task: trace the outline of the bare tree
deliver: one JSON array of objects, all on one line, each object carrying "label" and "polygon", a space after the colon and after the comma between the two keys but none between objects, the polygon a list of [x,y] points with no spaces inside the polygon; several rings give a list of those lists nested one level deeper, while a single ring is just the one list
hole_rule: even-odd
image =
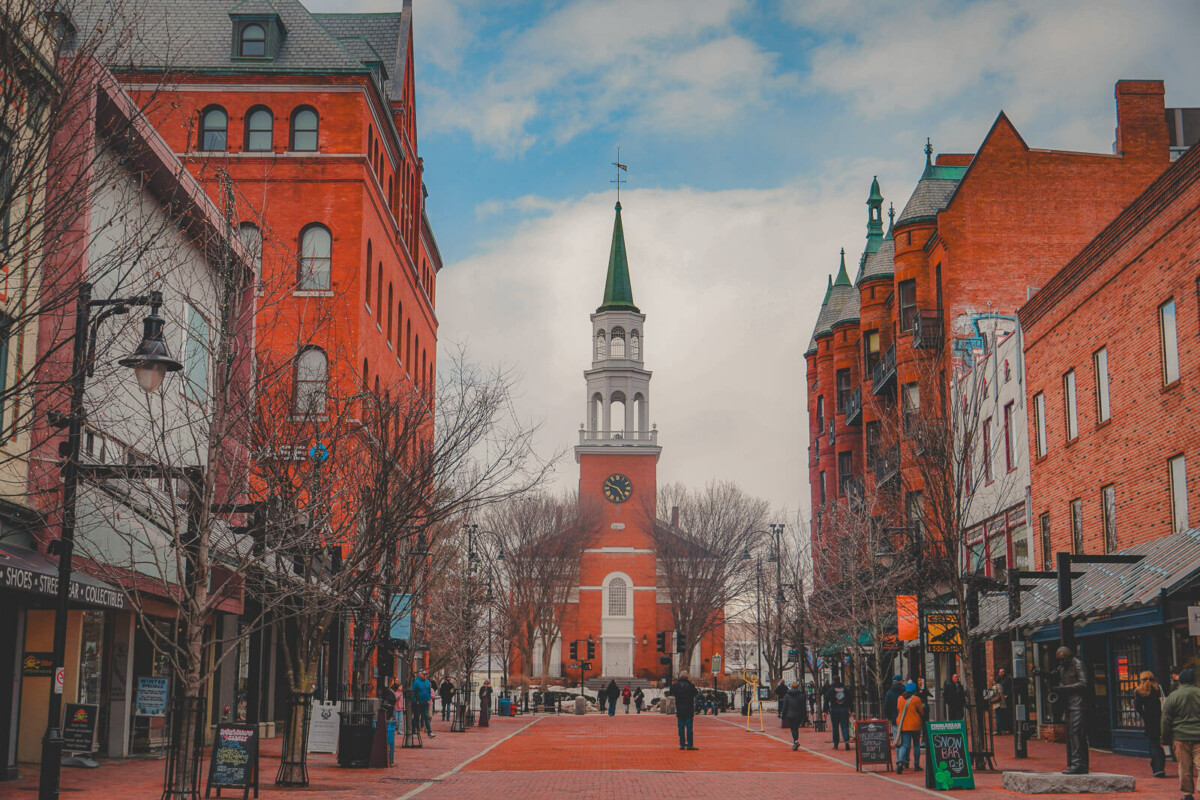
[{"label": "bare tree", "polygon": [[676,634],[682,645],[676,649],[688,658],[703,638],[723,625],[727,607],[740,602],[754,589],[755,571],[750,554],[758,552],[764,536],[768,504],[747,494],[734,483],[714,482],[696,492],[676,483],[660,488],[658,503],[660,516],[665,510],[669,517],[652,520],[652,528],[659,573],[659,585],[669,593]]},{"label": "bare tree", "polygon": [[[499,591],[495,596],[503,627],[508,634],[518,661],[529,674],[540,676],[543,691],[548,688],[553,645],[560,636],[564,617],[572,591],[577,586],[583,553],[599,531],[600,510],[595,504],[583,502],[575,495],[561,497],[538,494],[513,499],[490,510],[484,520],[505,556],[496,562]],[[533,663],[537,644],[542,646],[540,663]]]}]

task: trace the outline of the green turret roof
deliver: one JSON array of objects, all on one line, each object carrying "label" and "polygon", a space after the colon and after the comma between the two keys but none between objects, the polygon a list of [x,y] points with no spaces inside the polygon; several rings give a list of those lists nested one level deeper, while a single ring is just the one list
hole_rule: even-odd
[{"label": "green turret roof", "polygon": [[618,200],[615,207],[615,218],[603,302],[596,312],[620,310],[640,312],[633,302],[628,263],[621,216],[621,206]]},{"label": "green turret roof", "polygon": [[875,201],[882,203],[883,198],[877,177],[874,175],[868,200],[868,205]]},{"label": "green turret roof", "polygon": [[823,308],[829,302],[830,296],[832,292],[833,282],[833,276],[829,275],[827,278],[827,290],[822,303]]},{"label": "green turret roof", "polygon": [[851,286],[846,267],[845,258],[845,249],[841,248],[841,257],[840,268],[836,279],[833,283],[834,286]]}]

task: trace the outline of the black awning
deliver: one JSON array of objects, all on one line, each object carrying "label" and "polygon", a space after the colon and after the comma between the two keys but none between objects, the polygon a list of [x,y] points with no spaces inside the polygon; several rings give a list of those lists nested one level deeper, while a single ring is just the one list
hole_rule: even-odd
[{"label": "black awning", "polygon": [[[24,548],[0,543],[0,590],[15,590],[48,597],[56,597],[58,589],[58,564],[43,554]],[[70,599],[75,604],[118,610],[126,608],[126,601],[124,593],[86,574],[74,571],[71,578]]]}]

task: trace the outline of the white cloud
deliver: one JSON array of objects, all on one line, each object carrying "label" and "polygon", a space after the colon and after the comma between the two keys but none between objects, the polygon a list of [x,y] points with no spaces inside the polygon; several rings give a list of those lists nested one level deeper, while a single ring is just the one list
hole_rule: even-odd
[{"label": "white cloud", "polygon": [[[862,204],[868,181],[847,191],[844,175],[872,175],[871,164],[844,165],[830,174],[840,177],[760,191],[636,190],[621,196],[635,301],[646,315],[646,367],[654,371],[651,407],[664,449],[659,472],[661,482],[679,480],[695,485],[716,477],[738,480],[747,490],[793,509],[808,505],[803,351],[808,344],[828,274],[836,269],[839,247],[857,254],[864,234]],[[515,225],[511,236],[486,244],[481,254],[448,266],[439,277],[439,318],[447,347],[457,332],[472,331],[469,348],[479,362],[513,365],[523,377],[522,411],[545,421],[539,444],[543,454],[572,445],[586,405],[582,371],[590,365],[590,315],[602,296],[612,225],[612,196],[597,195],[556,203],[524,201],[547,214]],[[579,474],[569,455],[557,475],[563,487],[575,486]]]},{"label": "white cloud", "polygon": [[[733,30],[733,20],[748,9],[748,0],[696,0],[684,8],[675,0],[573,0],[524,27],[511,28],[498,35],[497,53],[486,70],[473,69],[469,59],[456,69],[438,61],[439,73],[425,76],[423,125],[426,132],[465,130],[474,141],[504,156],[519,156],[543,138],[561,144],[586,131],[604,127],[614,118],[630,114],[657,131],[688,133],[738,121],[747,109],[762,105],[772,93],[796,84],[794,78],[780,73],[776,56]],[[485,44],[477,30],[472,41]]]}]

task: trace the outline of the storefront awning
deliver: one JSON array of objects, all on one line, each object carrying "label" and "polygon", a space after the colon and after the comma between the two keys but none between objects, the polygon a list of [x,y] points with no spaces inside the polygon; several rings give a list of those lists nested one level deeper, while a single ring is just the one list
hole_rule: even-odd
[{"label": "storefront awning", "polygon": [[1163,592],[1169,594],[1193,581],[1200,572],[1200,527],[1120,550],[1120,555],[1143,555],[1143,560],[1133,564],[1074,564],[1072,570],[1084,573],[1072,581],[1072,605],[1061,615],[1058,609],[1057,581],[1053,579],[1023,580],[1029,588],[1021,594],[1021,614],[1014,623],[1008,621],[1008,600],[1006,595],[987,595],[980,599],[980,624],[971,631],[975,635],[989,636],[1010,630],[1014,626],[1022,630],[1034,629],[1057,623],[1062,615],[1085,621],[1158,605]]},{"label": "storefront awning", "polygon": [[[25,548],[9,545],[0,545],[0,590],[9,590],[25,592],[47,597],[56,597],[58,589],[58,564],[43,554]],[[122,592],[84,573],[72,572],[69,598],[75,604],[112,609],[124,609],[126,605],[125,597]]]}]

